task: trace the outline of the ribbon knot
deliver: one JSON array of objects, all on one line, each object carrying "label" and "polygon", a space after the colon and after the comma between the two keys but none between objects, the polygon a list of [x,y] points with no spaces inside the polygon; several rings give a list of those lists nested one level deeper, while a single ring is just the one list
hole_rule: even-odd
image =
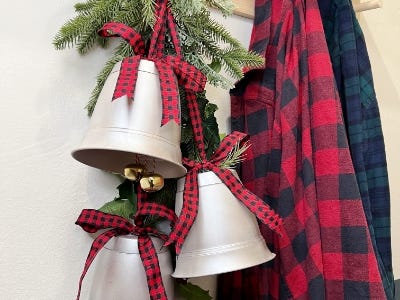
[{"label": "ribbon knot", "polygon": [[225,159],[234,148],[236,144],[242,142],[248,135],[235,131],[224,138],[219,147],[213,155],[210,160],[204,159],[200,162],[193,161],[186,158],[182,160],[189,170],[186,176],[185,181],[183,197],[183,207],[177,222],[164,245],[165,247],[175,242],[175,249],[177,254],[179,254],[186,238],[194,222],[198,212],[199,202],[198,179],[198,173],[202,171],[211,171],[215,173],[225,185],[229,188],[233,195],[247,207],[257,218],[271,229],[281,235],[282,219],[266,204],[261,199],[244,187],[238,178],[236,178],[230,170],[219,166],[221,162]]},{"label": "ribbon knot", "polygon": [[[167,7],[167,1],[159,4],[158,11],[158,22],[156,22],[151,39],[150,50],[146,56],[145,45],[142,36],[133,29],[121,23],[112,22],[106,24],[99,30],[98,34],[103,37],[110,37],[119,36],[126,40],[133,48],[135,56],[124,58],[121,63],[120,71],[113,96],[113,100],[121,97],[125,95],[132,100],[134,94],[138,73],[139,65],[141,59],[146,59],[154,62],[159,74],[162,102],[163,107],[162,112],[161,127],[172,120],[180,126],[179,86],[183,87],[186,93],[193,94],[203,91],[206,83],[206,77],[195,67],[184,60],[182,56],[177,35],[176,27],[169,7]],[[163,52],[165,36],[165,21],[169,26],[170,32],[176,52],[176,56],[168,55],[167,57]]]},{"label": "ribbon knot", "polygon": [[90,233],[94,233],[102,229],[109,229],[98,236],[93,242],[87,258],[85,264],[79,283],[79,287],[77,296],[77,300],[79,300],[83,280],[91,264],[99,252],[112,237],[129,234],[133,234],[138,236],[138,243],[139,253],[145,269],[150,297],[153,300],[158,299],[167,300],[165,289],[163,284],[156,250],[150,236],[155,236],[160,238],[165,241],[167,239],[167,235],[160,232],[155,228],[144,226],[143,217],[147,215],[155,215],[166,219],[170,221],[172,226],[176,220],[176,216],[174,212],[162,205],[154,203],[143,203],[139,209],[135,217],[135,225],[120,216],[104,213],[100,211],[92,209],[84,209],[81,213],[76,222],[84,230]]}]

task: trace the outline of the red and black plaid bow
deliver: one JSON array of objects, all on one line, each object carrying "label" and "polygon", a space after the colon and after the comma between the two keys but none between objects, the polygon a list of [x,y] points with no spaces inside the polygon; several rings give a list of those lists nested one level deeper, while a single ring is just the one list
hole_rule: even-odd
[{"label": "red and black plaid bow", "polygon": [[257,218],[275,232],[280,233],[280,227],[282,223],[282,219],[266,204],[257,196],[244,187],[240,181],[235,177],[229,169],[224,169],[219,167],[220,163],[224,160],[236,145],[245,139],[248,135],[236,131],[225,137],[216,151],[210,160],[204,160],[200,162],[193,161],[186,158],[183,159],[184,164],[190,169],[187,174],[184,188],[183,205],[181,213],[176,224],[167,241],[164,245],[166,246],[175,242],[176,253],[179,254],[182,246],[194,222],[198,212],[199,201],[198,174],[201,170],[208,170],[214,172],[230,190],[234,196],[244,204],[251,212],[255,214]]},{"label": "red and black plaid bow", "polygon": [[[123,24],[113,22],[105,24],[98,32],[100,36],[105,37],[119,36],[123,38],[132,46],[136,56],[124,58],[122,62],[119,75],[113,96],[113,100],[127,94],[128,98],[133,98],[138,72],[139,63],[142,58],[153,61],[159,73],[161,93],[163,104],[161,127],[173,119],[180,126],[179,90],[178,85],[184,88],[186,93],[193,94],[203,91],[206,83],[206,77],[194,66],[183,60],[180,47],[176,28],[170,8],[166,6],[168,1],[164,1],[158,4],[157,16],[158,20],[155,25],[152,36],[148,55],[145,54],[145,44],[140,34],[133,29]],[[167,24],[176,52],[175,56],[170,55],[165,56],[163,52]],[[178,84],[175,80],[175,74],[178,80]]]},{"label": "red and black plaid bow", "polygon": [[151,227],[144,226],[143,221],[144,216],[149,215],[153,215],[168,219],[173,225],[176,220],[176,216],[174,212],[162,205],[154,203],[143,203],[139,209],[135,217],[135,226],[124,218],[92,209],[84,209],[75,223],[80,226],[87,232],[94,233],[102,229],[110,229],[97,237],[93,242],[85,264],[84,269],[80,278],[77,299],[79,299],[83,280],[91,264],[98,253],[112,237],[129,234],[133,234],[138,236],[138,244],[139,252],[146,274],[150,297],[153,300],[157,299],[168,300],[163,283],[156,250],[149,235],[157,236],[165,241],[168,236]]}]

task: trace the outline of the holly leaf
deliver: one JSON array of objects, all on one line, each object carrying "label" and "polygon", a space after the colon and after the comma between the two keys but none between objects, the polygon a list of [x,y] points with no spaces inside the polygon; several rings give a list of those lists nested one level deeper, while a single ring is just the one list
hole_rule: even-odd
[{"label": "holly leaf", "polygon": [[130,201],[124,200],[114,200],[104,204],[99,210],[105,213],[117,215],[127,219],[130,219],[135,213],[135,207]]},{"label": "holly leaf", "polygon": [[179,283],[178,286],[178,290],[181,296],[185,298],[187,300],[211,300],[212,298],[209,293],[209,291],[206,291],[201,288],[200,287],[189,282],[185,282],[187,283]]},{"label": "holly leaf", "polygon": [[117,197],[113,200],[128,200],[132,205],[136,207],[137,203],[137,200],[133,185],[131,181],[127,179],[125,181],[120,184],[117,188],[119,192],[119,197]]},{"label": "holly leaf", "polygon": [[208,66],[212,69],[217,73],[219,73],[221,71],[222,65],[220,61],[218,60],[213,60]]},{"label": "holly leaf", "polygon": [[214,117],[214,113],[218,110],[218,106],[215,104],[210,102],[206,104],[204,111],[204,115],[205,119],[207,119],[211,117]]}]

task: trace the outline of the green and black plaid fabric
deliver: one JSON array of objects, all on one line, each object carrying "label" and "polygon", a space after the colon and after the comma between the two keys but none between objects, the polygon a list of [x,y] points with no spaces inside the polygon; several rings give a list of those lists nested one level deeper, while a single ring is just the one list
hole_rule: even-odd
[{"label": "green and black plaid fabric", "polygon": [[375,92],[370,62],[362,30],[355,15],[351,1],[347,0],[318,0],[319,4],[327,42],[342,106],[352,159],[356,174],[365,213],[380,272],[384,285],[387,299],[394,299],[394,279],[392,265],[390,219],[390,198],[384,141],[378,104]]}]

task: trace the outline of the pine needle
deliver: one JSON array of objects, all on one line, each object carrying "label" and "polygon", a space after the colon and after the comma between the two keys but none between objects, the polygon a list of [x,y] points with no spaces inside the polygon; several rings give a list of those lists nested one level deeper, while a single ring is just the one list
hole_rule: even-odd
[{"label": "pine needle", "polygon": [[244,152],[251,146],[249,142],[248,141],[241,145],[238,142],[235,146],[225,159],[219,166],[221,168],[233,168],[238,164],[245,160],[246,158]]}]

